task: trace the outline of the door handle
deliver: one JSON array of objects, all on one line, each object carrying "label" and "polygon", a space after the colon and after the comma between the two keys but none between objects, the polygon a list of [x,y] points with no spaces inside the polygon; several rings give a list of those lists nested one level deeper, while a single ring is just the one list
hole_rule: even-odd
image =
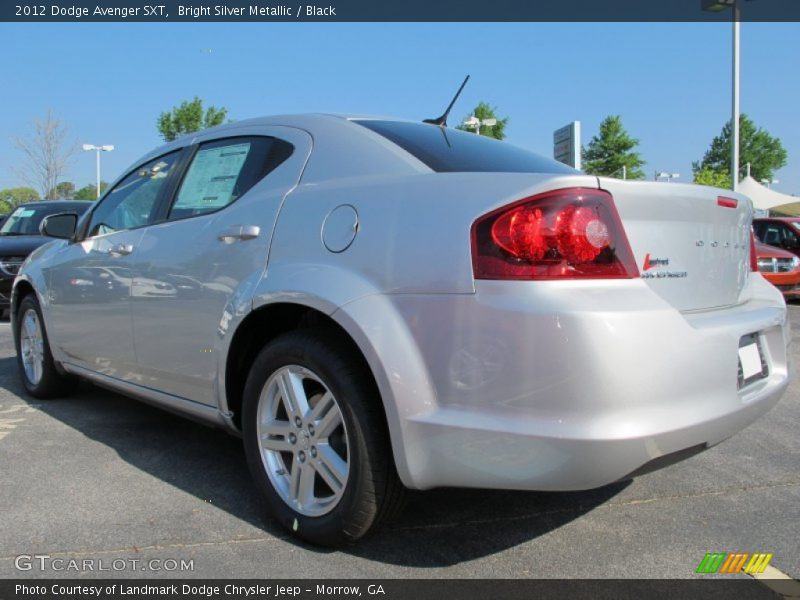
[{"label": "door handle", "polygon": [[218,235],[218,239],[224,243],[231,244],[237,241],[244,241],[257,238],[260,234],[260,227],[253,225],[237,225],[226,229]]},{"label": "door handle", "polygon": [[110,248],[109,253],[112,256],[127,256],[133,252],[133,245],[129,244],[118,244]]}]

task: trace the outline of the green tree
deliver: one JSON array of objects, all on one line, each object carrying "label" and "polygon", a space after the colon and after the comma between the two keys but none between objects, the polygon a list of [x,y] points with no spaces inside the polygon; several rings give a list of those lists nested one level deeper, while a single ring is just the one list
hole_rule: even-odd
[{"label": "green tree", "polygon": [[598,175],[622,177],[623,167],[625,167],[627,179],[644,179],[644,173],[641,168],[646,163],[635,150],[639,143],[638,139],[631,137],[625,129],[619,115],[610,115],[600,123],[599,133],[591,139],[587,147],[582,150],[583,170],[588,173]]},{"label": "green tree", "polygon": [[40,200],[40,196],[36,190],[30,187],[17,187],[0,190],[0,212],[6,213],[11,211],[19,205],[25,203]]},{"label": "green tree", "polygon": [[[74,193],[73,198],[75,200],[88,200],[93,201],[97,198],[96,191],[96,184],[90,184],[81,188]],[[108,183],[104,181],[101,181],[100,186],[101,194],[105,192],[108,187]]]},{"label": "green tree", "polygon": [[[787,154],[779,138],[771,136],[767,131],[757,127],[747,115],[740,114],[740,168],[739,179],[745,171],[746,165],[750,162],[751,176],[758,181],[773,178],[774,171],[786,165],[787,161]],[[704,168],[708,168],[719,174],[730,173],[732,146],[732,128],[730,121],[724,125],[720,134],[714,138],[708,150],[701,161],[693,163],[693,168],[695,175]]]},{"label": "green tree", "polygon": [[697,163],[693,163],[694,183],[696,184],[724,188],[731,188],[731,181],[728,169],[717,171],[708,166],[702,167]]},{"label": "green tree", "polygon": [[[496,112],[498,108],[490,106],[487,102],[480,102],[475,108],[469,118],[474,117],[482,121],[488,119],[496,119],[496,124],[492,126],[484,125],[479,126],[479,134],[499,140],[503,140],[506,136],[505,129],[509,121],[509,117],[499,118]],[[462,123],[455,128],[465,131],[475,132],[475,128],[466,126]]]},{"label": "green tree", "polygon": [[65,182],[61,182],[56,185],[54,194],[50,195],[56,199],[73,199],[76,191],[74,183],[67,181]]},{"label": "green tree", "polygon": [[222,124],[227,116],[227,109],[211,106],[203,112],[203,101],[196,96],[192,101],[185,101],[170,111],[161,113],[157,121],[157,127],[165,142],[172,141],[183,135]]}]

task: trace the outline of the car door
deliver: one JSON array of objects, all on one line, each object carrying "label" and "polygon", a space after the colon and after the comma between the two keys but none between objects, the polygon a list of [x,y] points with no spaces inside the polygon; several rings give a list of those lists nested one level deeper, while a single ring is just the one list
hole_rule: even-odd
[{"label": "car door", "polygon": [[162,221],[146,228],[136,254],[131,306],[138,366],[144,385],[177,396],[216,406],[215,384],[219,357],[217,344],[224,334],[228,320],[242,303],[250,302],[249,295],[265,270],[272,231],[283,199],[298,182],[311,148],[311,137],[303,131],[280,127],[247,128],[245,135],[203,141],[193,146],[191,159],[171,199],[163,208]]},{"label": "car door", "polygon": [[131,326],[130,299],[133,276],[131,264],[144,232],[143,228],[152,218],[180,157],[180,152],[174,152],[142,164],[120,180],[103,198],[82,223],[78,241],[67,244],[59,251],[45,271],[48,285],[50,341],[67,357],[67,362],[121,379],[132,380],[136,379],[136,365]]}]

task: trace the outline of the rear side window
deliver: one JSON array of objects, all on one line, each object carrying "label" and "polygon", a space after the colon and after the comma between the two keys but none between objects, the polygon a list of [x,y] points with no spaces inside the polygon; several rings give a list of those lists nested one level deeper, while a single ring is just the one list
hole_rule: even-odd
[{"label": "rear side window", "polygon": [[472,133],[421,123],[377,120],[357,120],[353,121],[381,135],[414,156],[433,170],[439,172],[506,172],[572,174],[580,172],[571,167],[510,144]]},{"label": "rear side window", "polygon": [[250,137],[219,140],[201,145],[195,154],[183,180],[169,215],[169,219],[178,219],[217,211],[235,201],[266,175],[290,156],[293,150],[293,145],[279,139],[267,137]]}]

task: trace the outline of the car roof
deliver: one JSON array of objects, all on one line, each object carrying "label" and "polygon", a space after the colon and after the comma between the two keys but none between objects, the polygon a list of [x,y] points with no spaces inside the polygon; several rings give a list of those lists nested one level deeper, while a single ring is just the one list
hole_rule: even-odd
[{"label": "car roof", "polygon": [[800,221],[800,217],[776,217],[771,216],[767,217],[758,217],[753,220],[756,221],[777,221],[789,223],[796,222]]},{"label": "car roof", "polygon": [[19,205],[18,207],[22,206],[29,207],[62,207],[66,208],[87,207],[91,206],[92,201],[68,200],[48,200],[46,201],[41,201],[29,202]]},{"label": "car roof", "polygon": [[[131,166],[136,167],[167,153],[192,144],[233,136],[263,135],[259,128],[275,128],[290,129],[305,137],[314,148],[313,156],[303,171],[303,180],[307,183],[313,183],[334,178],[361,177],[372,175],[426,173],[433,172],[427,165],[386,138],[353,122],[359,120],[376,119],[403,122],[420,122],[388,117],[346,114],[311,113],[268,116],[242,120],[195,132],[151,150]],[[342,152],[342,148],[347,148],[349,152]]]},{"label": "car roof", "polygon": [[387,117],[371,115],[324,113],[304,113],[300,114],[286,114],[257,117],[235,121],[195,132],[179,137],[148,154],[160,154],[174,147],[184,146],[196,137],[223,137],[227,131],[235,131],[247,127],[270,126],[282,126],[300,129],[313,133],[317,130],[338,124],[346,126],[351,120],[374,119],[411,122],[410,120],[393,117]]}]

